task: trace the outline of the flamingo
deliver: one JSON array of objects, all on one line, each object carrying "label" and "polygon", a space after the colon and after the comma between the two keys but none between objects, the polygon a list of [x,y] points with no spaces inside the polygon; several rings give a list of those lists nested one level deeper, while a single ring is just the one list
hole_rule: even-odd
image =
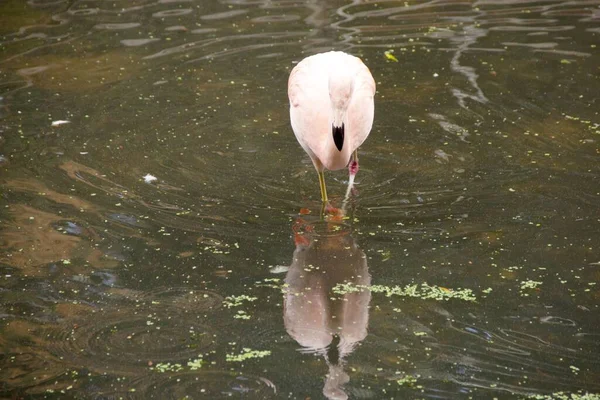
[{"label": "flamingo", "polygon": [[293,68],[288,81],[288,95],[290,103],[290,119],[292,128],[299,143],[311,159],[318,174],[322,201],[325,205],[328,200],[323,170],[339,170],[347,167],[349,171],[349,179],[348,194],[354,182],[354,178],[359,169],[357,149],[367,138],[371,130],[374,117],[374,96],[376,88],[375,82],[367,66],[357,57],[338,51],[333,51],[310,56],[304,59]]}]

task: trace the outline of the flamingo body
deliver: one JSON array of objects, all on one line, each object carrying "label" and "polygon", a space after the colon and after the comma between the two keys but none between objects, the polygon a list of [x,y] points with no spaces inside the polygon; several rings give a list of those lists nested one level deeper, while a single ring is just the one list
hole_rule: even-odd
[{"label": "flamingo body", "polygon": [[290,117],[292,128],[299,143],[310,157],[319,174],[323,201],[327,200],[322,173],[324,169],[337,170],[348,167],[353,154],[356,162],[356,168],[349,168],[352,179],[358,168],[356,151],[368,136],[372,127],[374,115],[374,97],[376,86],[370,71],[360,59],[343,52],[327,52],[305,58],[291,72],[288,83],[288,93],[290,104]]}]

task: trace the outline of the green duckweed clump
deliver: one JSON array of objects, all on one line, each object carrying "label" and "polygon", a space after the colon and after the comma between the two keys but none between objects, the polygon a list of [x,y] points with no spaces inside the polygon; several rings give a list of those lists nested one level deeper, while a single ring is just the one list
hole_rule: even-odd
[{"label": "green duckweed clump", "polygon": [[525,399],[542,400],[600,400],[600,394],[590,393],[585,392],[585,393],[580,392],[576,393],[557,392],[548,395],[542,394],[530,395]]},{"label": "green duckweed clump", "polygon": [[237,307],[242,305],[245,302],[252,302],[258,299],[256,298],[258,297],[253,297],[245,295],[241,295],[237,296],[230,296],[226,297],[223,303],[227,308]]},{"label": "green duckweed clump", "polygon": [[456,299],[473,302],[477,300],[471,289],[451,289],[425,283],[409,285],[403,287],[397,286],[392,287],[384,285],[355,285],[348,282],[343,284],[339,284],[334,287],[333,292],[340,295],[357,292],[365,290],[369,290],[373,293],[382,293],[389,297],[394,296],[420,298],[423,299],[431,299],[439,301],[446,301],[452,299]]},{"label": "green duckweed clump", "polygon": [[249,348],[243,348],[243,352],[239,354],[226,354],[226,362],[242,362],[250,359],[257,358],[262,358],[270,355],[272,351],[266,350],[253,350]]}]

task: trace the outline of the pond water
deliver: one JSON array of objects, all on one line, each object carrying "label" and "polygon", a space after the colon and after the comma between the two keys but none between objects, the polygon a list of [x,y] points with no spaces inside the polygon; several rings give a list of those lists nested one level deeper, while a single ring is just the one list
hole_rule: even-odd
[{"label": "pond water", "polygon": [[[188,399],[205,398],[386,399],[425,398],[448,399],[600,399],[600,0],[360,1],[230,0],[5,0],[0,5],[0,397],[16,399]],[[345,217],[332,212],[322,221],[317,174],[289,128],[287,79],[292,67],[305,56],[335,48],[361,57],[377,81],[375,124],[360,152],[361,168],[354,193],[344,205]],[[341,208],[348,176],[344,171],[325,173],[332,206]]]}]

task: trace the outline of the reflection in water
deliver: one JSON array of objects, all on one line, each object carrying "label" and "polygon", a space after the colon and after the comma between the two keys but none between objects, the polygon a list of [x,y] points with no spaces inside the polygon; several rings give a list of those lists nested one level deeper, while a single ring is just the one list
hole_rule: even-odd
[{"label": "reflection in water", "polygon": [[487,34],[486,30],[478,28],[475,21],[472,25],[465,26],[462,35],[450,38],[450,42],[457,45],[456,49],[449,65],[453,71],[466,77],[470,85],[474,89],[475,93],[469,93],[458,88],[453,88],[452,93],[457,99],[461,107],[466,108],[465,98],[473,100],[485,104],[488,100],[477,82],[478,77],[475,68],[469,66],[461,65],[460,58],[465,51],[480,38]]},{"label": "reflection in water", "polygon": [[287,291],[284,301],[284,321],[287,332],[294,339],[308,352],[322,355],[328,364],[328,371],[323,392],[328,399],[344,399],[348,397],[342,387],[350,379],[343,369],[344,360],[367,335],[368,311],[371,294],[368,290],[350,293],[340,294],[333,291],[337,284],[348,283],[356,285],[369,285],[371,278],[368,271],[366,255],[357,245],[349,230],[336,223],[326,223],[325,227],[316,224],[303,226],[304,233],[296,233],[295,238],[296,247],[291,265],[286,276]]}]

